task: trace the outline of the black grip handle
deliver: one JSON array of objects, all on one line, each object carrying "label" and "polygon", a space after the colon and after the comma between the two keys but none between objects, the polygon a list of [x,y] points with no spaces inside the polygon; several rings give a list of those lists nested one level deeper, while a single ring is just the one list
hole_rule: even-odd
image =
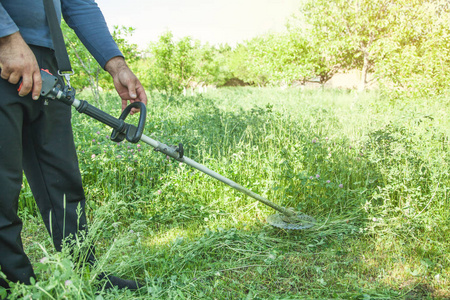
[{"label": "black grip handle", "polygon": [[76,108],[78,112],[86,114],[95,119],[111,127],[120,132],[124,130],[125,126],[124,120],[120,120],[97,108],[97,107],[93,106],[86,101],[82,100],[80,100],[80,105]]},{"label": "black grip handle", "polygon": [[140,102],[133,102],[124,109],[118,120],[123,122],[130,113],[132,108],[136,108],[140,109],[140,114],[138,123],[137,127],[129,124],[124,123],[126,128],[118,129],[114,127],[111,136],[111,140],[117,142],[121,142],[125,137],[129,143],[136,143],[140,140],[143,133],[144,128],[146,119],[146,107],[144,103]]}]

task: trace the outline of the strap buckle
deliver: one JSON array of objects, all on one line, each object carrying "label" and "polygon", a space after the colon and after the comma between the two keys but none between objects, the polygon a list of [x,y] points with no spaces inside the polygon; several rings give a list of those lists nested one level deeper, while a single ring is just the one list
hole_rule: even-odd
[{"label": "strap buckle", "polygon": [[58,70],[58,75],[65,78],[66,83],[70,91],[70,89],[72,89],[70,82],[70,78],[74,73],[73,69],[72,71],[66,71],[60,72],[62,71]]}]

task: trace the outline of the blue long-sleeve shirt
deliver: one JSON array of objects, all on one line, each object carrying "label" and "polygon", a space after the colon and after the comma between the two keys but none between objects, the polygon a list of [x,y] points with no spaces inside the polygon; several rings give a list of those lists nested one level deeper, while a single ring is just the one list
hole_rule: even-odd
[{"label": "blue long-sleeve shirt", "polygon": [[[89,51],[103,68],[108,60],[116,56],[123,56],[113,39],[108,29],[104,18],[99,8],[94,0],[53,0],[55,5],[59,21],[61,20],[61,13],[66,22],[75,32],[79,38]],[[26,43],[38,46],[53,48],[53,44],[47,22],[44,7],[42,0],[0,0],[0,37],[4,37],[19,31],[24,39]]]}]

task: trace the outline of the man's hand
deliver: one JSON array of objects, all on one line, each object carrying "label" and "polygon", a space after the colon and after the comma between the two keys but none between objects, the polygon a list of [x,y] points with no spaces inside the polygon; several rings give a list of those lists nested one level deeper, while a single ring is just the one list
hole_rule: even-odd
[{"label": "man's hand", "polygon": [[21,80],[23,81],[19,92],[19,96],[25,96],[31,92],[34,100],[38,100],[42,86],[42,80],[40,74],[40,70],[34,54],[25,42],[19,32],[17,32],[8,36],[0,38],[0,59],[1,77],[12,84],[16,84]]},{"label": "man's hand", "polygon": [[[114,57],[107,62],[105,66],[105,70],[109,72],[113,78],[114,85],[118,93],[122,100],[122,110],[124,110],[128,104],[128,100],[131,103],[138,101],[143,102],[146,106],[147,102],[147,97],[144,89],[142,85],[138,79],[134,74],[129,68],[122,57]],[[133,108],[130,114],[134,114],[140,110]]]}]

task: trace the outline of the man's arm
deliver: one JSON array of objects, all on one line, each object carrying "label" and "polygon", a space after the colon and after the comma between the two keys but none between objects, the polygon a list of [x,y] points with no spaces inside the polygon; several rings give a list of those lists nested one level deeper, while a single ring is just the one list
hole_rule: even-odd
[{"label": "man's arm", "polygon": [[103,68],[110,59],[116,56],[123,56],[110,33],[102,13],[97,4],[92,0],[62,0],[61,5],[62,13],[65,21],[75,32],[83,44]]},{"label": "man's arm", "polygon": [[16,32],[19,31],[19,30],[15,23],[10,16],[1,3],[0,4],[0,37],[4,37]]}]

